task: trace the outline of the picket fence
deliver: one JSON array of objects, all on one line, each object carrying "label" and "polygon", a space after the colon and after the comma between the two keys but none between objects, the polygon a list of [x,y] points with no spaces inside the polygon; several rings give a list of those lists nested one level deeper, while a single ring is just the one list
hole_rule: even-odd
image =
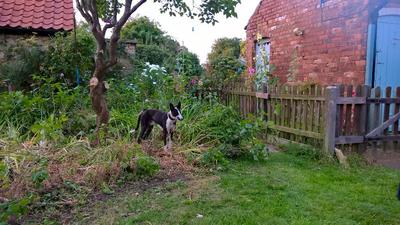
[{"label": "picket fence", "polygon": [[248,85],[243,81],[235,81],[226,85],[220,95],[223,102],[236,108],[243,117],[251,115],[263,116],[266,121],[270,121],[271,136],[280,140],[302,143],[320,146],[327,152],[333,153],[335,148],[363,151],[368,146],[381,146],[385,148],[389,146],[400,150],[400,133],[399,129],[400,111],[400,87],[395,88],[387,87],[383,90],[379,87],[374,88],[364,85],[353,86],[349,85],[327,86],[312,85],[304,86],[293,86],[289,85],[264,87],[262,91],[256,91],[253,85]]}]

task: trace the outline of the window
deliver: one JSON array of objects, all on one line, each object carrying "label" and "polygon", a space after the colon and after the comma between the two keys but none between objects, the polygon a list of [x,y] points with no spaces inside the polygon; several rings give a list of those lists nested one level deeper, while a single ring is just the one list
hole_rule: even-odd
[{"label": "window", "polygon": [[265,38],[260,40],[256,43],[255,56],[255,63],[256,71],[259,72],[264,70],[265,69],[269,70],[270,50],[270,43],[269,39],[265,39]]}]

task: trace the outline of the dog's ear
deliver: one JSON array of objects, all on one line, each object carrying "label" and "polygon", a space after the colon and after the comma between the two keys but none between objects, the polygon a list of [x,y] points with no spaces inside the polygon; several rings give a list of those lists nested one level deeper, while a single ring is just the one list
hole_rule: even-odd
[{"label": "dog's ear", "polygon": [[177,108],[180,109],[181,109],[181,102],[180,102],[177,104]]},{"label": "dog's ear", "polygon": [[174,106],[171,102],[169,105],[170,106],[170,110],[174,110],[175,107]]}]

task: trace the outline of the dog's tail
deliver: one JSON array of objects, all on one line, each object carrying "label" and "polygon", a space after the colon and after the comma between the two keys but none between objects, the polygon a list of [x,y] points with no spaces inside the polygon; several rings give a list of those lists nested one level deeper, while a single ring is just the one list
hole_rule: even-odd
[{"label": "dog's tail", "polygon": [[139,115],[138,116],[137,124],[136,128],[130,131],[131,133],[135,133],[139,128],[142,115],[144,111],[145,110],[141,111]]}]

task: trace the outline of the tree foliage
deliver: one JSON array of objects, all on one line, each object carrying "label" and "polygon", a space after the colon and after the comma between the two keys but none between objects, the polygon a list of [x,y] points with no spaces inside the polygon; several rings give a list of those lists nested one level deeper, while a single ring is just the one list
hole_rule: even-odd
[{"label": "tree foliage", "polygon": [[148,45],[152,44],[159,45],[163,43],[165,38],[164,37],[165,32],[161,30],[159,24],[151,20],[147,17],[139,17],[134,19],[127,22],[121,31],[121,39],[135,39],[138,44],[144,44]]},{"label": "tree foliage", "polygon": [[182,48],[178,42],[169,36],[165,34],[165,33],[157,22],[151,20],[147,17],[138,17],[127,22],[121,31],[121,35],[122,39],[136,39],[137,41],[136,53],[133,59],[135,70],[140,71],[143,69],[146,63],[154,64],[166,67],[169,72],[173,71],[175,67],[176,56],[181,48]]},{"label": "tree foliage", "polygon": [[208,68],[207,74],[209,78],[215,80],[219,84],[228,79],[235,77],[240,73],[244,66],[240,59],[240,44],[241,42],[239,38],[223,38],[216,40],[212,47],[212,51],[208,56],[208,60],[207,64]]},{"label": "tree foliage", "polygon": [[[94,76],[103,80],[105,70],[110,67],[116,64],[116,44],[120,38],[122,28],[128,20],[130,16],[140,8],[148,0],[141,0],[134,2],[131,0],[76,0],[77,8],[85,19],[91,25],[91,30],[97,42],[97,66]],[[171,16],[187,16],[191,18],[198,18],[201,22],[214,24],[218,22],[215,15],[222,14],[226,17],[236,17],[235,6],[240,3],[240,0],[203,0],[198,4],[189,6],[184,0],[154,0],[154,3],[158,3],[160,8],[160,13],[167,13]],[[112,28],[112,34],[109,47],[105,45],[105,35],[107,30]],[[104,52],[108,48],[108,59],[105,59]],[[105,22],[102,26],[100,21]]]},{"label": "tree foliage", "polygon": [[31,82],[34,75],[39,73],[44,56],[43,57],[44,48],[38,44],[36,37],[32,37],[27,39],[20,39],[16,41],[15,45],[11,45],[7,47],[6,51],[5,63],[0,64],[0,79],[1,83],[8,85],[10,90],[20,89],[24,88],[28,88]]},{"label": "tree foliage", "polygon": [[90,76],[90,72],[93,70],[94,64],[94,60],[93,56],[95,53],[95,41],[89,30],[87,24],[82,24],[76,28],[76,39],[73,32],[65,36],[63,33],[57,33],[49,45],[47,57],[45,64],[43,67],[47,74],[58,75],[62,73],[70,81],[76,80],[76,67],[78,67],[80,73],[86,79]]},{"label": "tree foliage", "polygon": [[134,60],[135,69],[141,71],[147,63],[163,66],[170,72],[176,72],[186,77],[197,76],[203,72],[197,55],[188,51],[185,47],[180,45],[177,41],[165,33],[157,22],[152,21],[147,17],[139,17],[132,20],[128,21],[121,31],[121,37],[124,39],[136,39],[138,43]]},{"label": "tree foliage", "polygon": [[46,43],[46,47],[34,36],[25,39],[23,38],[17,40],[15,44],[8,46],[6,50],[7,53],[5,63],[0,64],[0,82],[6,83],[12,86],[12,90],[29,90],[34,82],[33,76],[49,77],[56,79],[61,79],[61,81],[66,81],[70,84],[74,83],[76,72],[76,66],[79,69],[81,77],[87,79],[94,66],[94,61],[93,57],[95,50],[95,42],[93,37],[89,31],[87,24],[80,24],[76,30],[76,40],[73,33],[66,34],[64,33],[57,33],[50,41]]},{"label": "tree foliage", "polygon": [[181,51],[178,55],[176,60],[177,62],[177,70],[179,74],[184,76],[185,77],[189,77],[198,76],[202,75],[203,69],[200,64],[199,60],[196,54],[192,53],[188,51]]}]

